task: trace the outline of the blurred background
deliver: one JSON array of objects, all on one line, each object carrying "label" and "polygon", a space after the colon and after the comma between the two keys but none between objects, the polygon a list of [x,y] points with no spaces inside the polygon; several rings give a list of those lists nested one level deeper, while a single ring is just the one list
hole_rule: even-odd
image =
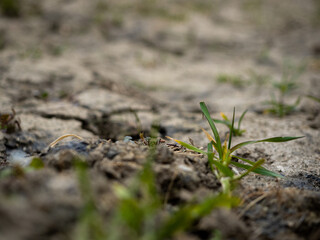
[{"label": "blurred background", "polygon": [[0,0],[0,74],[1,84],[0,104],[3,109],[13,105],[22,106],[21,111],[30,111],[24,106],[33,106],[39,103],[65,101],[78,104],[92,110],[97,109],[99,104],[104,104],[112,98],[102,99],[96,89],[107,89],[114,93],[130,97],[126,105],[134,105],[133,98],[138,100],[142,105],[149,106],[155,103],[184,112],[198,112],[198,102],[204,100],[212,107],[212,112],[225,111],[230,112],[234,106],[241,110],[249,108],[259,112],[263,111],[262,103],[281,93],[274,84],[287,80],[293,83],[292,92],[286,96],[289,103],[296,101],[297,96],[309,94],[319,97],[320,43],[320,0],[271,0],[267,1],[257,0],[163,0],[159,1],[153,0],[55,0]]}]

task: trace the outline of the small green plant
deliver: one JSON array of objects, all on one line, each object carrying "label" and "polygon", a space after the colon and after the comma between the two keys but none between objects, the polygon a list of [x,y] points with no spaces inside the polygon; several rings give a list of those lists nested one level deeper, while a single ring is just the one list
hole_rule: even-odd
[{"label": "small green plant", "polygon": [[236,75],[221,74],[217,76],[217,82],[220,83],[228,83],[238,88],[244,87],[246,85],[246,81],[241,77],[242,76]]},{"label": "small green plant", "polygon": [[29,164],[26,165],[28,166],[24,166],[20,164],[13,164],[9,167],[0,170],[0,179],[6,178],[11,176],[18,177],[24,177],[26,173],[42,169],[43,167],[44,169],[44,164],[42,160],[41,159],[36,157],[37,158],[33,158]]},{"label": "small green plant", "polygon": [[175,234],[184,230],[191,226],[196,220],[208,214],[214,209],[220,207],[230,208],[239,204],[239,199],[223,194],[216,195],[206,198],[200,203],[191,203],[180,208],[176,211],[166,215],[160,214],[163,210],[162,201],[161,197],[158,193],[156,185],[155,175],[152,169],[152,164],[156,151],[157,139],[153,136],[149,145],[149,154],[147,160],[142,170],[137,176],[133,184],[130,188],[126,188],[121,185],[115,185],[115,192],[120,202],[119,202],[114,219],[113,226],[113,239],[142,239],[159,240],[172,238]]},{"label": "small green plant", "polygon": [[[276,137],[259,140],[246,141],[232,146],[232,134],[229,135],[229,139],[222,143],[220,136],[212,118],[211,117],[207,108],[204,102],[200,102],[201,109],[209,124],[214,136],[214,138],[207,132],[203,130],[210,142],[208,143],[207,152],[204,151],[194,146],[178,140],[172,139],[184,147],[199,153],[207,155],[208,159],[209,167],[219,180],[221,183],[223,193],[230,195],[235,183],[250,173],[253,172],[263,175],[273,177],[281,178],[284,176],[266,169],[262,166],[265,160],[261,159],[256,162],[237,156],[233,154],[236,150],[246,145],[264,142],[285,142],[297,139],[302,137]],[[231,126],[229,128],[231,134],[234,127],[235,110],[234,108]],[[235,167],[245,170],[243,173],[235,173],[232,168]],[[243,163],[239,162],[238,160],[245,162]],[[213,151],[214,148],[216,152]]]},{"label": "small green plant", "polygon": [[89,175],[87,163],[79,158],[74,158],[74,165],[76,170],[78,181],[79,188],[81,193],[84,204],[75,230],[74,239],[79,240],[85,240],[89,239],[96,240],[102,240],[106,239],[106,235],[102,220],[95,203],[95,200],[93,194],[90,180]]},{"label": "small green plant", "polygon": [[118,200],[107,224],[102,219],[96,207],[95,202],[90,184],[87,165],[82,161],[77,161],[76,169],[77,169],[79,185],[84,201],[84,207],[81,214],[76,233],[75,239],[112,240],[122,239],[135,240],[145,239],[152,240],[159,240],[170,239],[176,234],[185,230],[199,219],[209,214],[213,209],[222,207],[229,208],[239,205],[240,201],[238,198],[223,194],[209,196],[199,203],[194,202],[183,206],[172,212],[166,212],[163,206],[163,200],[157,189],[155,175],[152,168],[152,164],[156,154],[157,140],[155,137],[151,137],[149,144],[149,152],[145,163],[142,169],[131,182],[128,187],[118,183],[113,186],[114,192]]},{"label": "small green plant", "polygon": [[270,80],[270,75],[266,74],[259,73],[253,70],[249,70],[248,73],[248,82],[257,86],[257,87],[261,87],[267,84]]},{"label": "small green plant", "polygon": [[[248,110],[245,110],[240,117],[238,122],[238,126],[236,129],[234,126],[232,132],[233,136],[241,136],[246,130],[239,128],[241,127],[241,123],[244,117]],[[212,120],[216,123],[221,123],[225,125],[230,129],[231,129],[232,123],[232,121],[228,119],[228,118],[225,114],[221,112],[220,114],[223,119],[224,120],[214,119]]]},{"label": "small green plant", "polygon": [[295,110],[300,103],[300,98],[299,96],[293,104],[289,104],[285,103],[285,97],[290,90],[293,89],[293,85],[285,83],[280,83],[278,84],[274,84],[274,87],[279,90],[279,97],[277,100],[274,94],[272,95],[270,100],[265,103],[270,106],[265,111],[266,113],[270,113],[276,115],[280,117],[283,117],[289,114]]},{"label": "small green plant", "polygon": [[273,93],[270,100],[265,103],[270,106],[264,111],[267,113],[271,113],[280,117],[283,117],[289,114],[295,110],[299,104],[301,99],[299,96],[293,104],[290,104],[286,103],[286,98],[290,92],[297,88],[297,84],[296,81],[300,75],[301,75],[304,70],[304,66],[303,66],[296,68],[293,67],[289,65],[284,69],[281,80],[280,82],[275,82],[273,85],[278,94],[277,98]]}]

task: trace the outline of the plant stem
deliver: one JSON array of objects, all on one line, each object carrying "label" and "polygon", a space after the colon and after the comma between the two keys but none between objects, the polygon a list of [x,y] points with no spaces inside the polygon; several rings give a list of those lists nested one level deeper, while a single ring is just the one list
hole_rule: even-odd
[{"label": "plant stem", "polygon": [[220,181],[222,185],[222,189],[223,193],[229,196],[231,196],[231,189],[230,178],[228,177],[223,177],[219,179],[221,180]]}]

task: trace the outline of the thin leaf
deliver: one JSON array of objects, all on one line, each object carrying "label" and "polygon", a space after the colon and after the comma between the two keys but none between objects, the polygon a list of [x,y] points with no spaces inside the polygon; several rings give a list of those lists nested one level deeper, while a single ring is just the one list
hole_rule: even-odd
[{"label": "thin leaf", "polygon": [[212,146],[211,142],[209,143],[208,144],[208,148],[207,146],[208,150],[208,160],[209,166],[212,172],[215,170],[213,166],[213,159],[214,155]]},{"label": "thin leaf", "polygon": [[197,148],[194,146],[184,142],[177,140],[167,136],[167,138],[176,142],[186,148],[199,153],[207,155],[207,152],[204,151],[198,148]]},{"label": "thin leaf", "polygon": [[[236,158],[245,162],[250,163],[248,164],[253,165],[256,163],[254,162],[249,160],[238,156],[232,155],[232,157]],[[261,166],[261,168],[265,169],[265,168]]]},{"label": "thin leaf", "polygon": [[212,159],[212,163],[216,166],[220,173],[221,172],[225,175],[223,176],[229,177],[233,177],[234,175],[234,174],[230,168],[226,166],[225,166],[221,163],[219,161],[213,160]]},{"label": "thin leaf", "polygon": [[218,150],[218,146],[216,142],[211,141],[211,143],[215,149],[217,152]]},{"label": "thin leaf", "polygon": [[301,136],[297,137],[276,137],[259,140],[253,141],[248,141],[240,143],[231,148],[230,151],[231,153],[240,148],[247,145],[252,144],[263,142],[284,142],[291,141],[297,139],[302,138],[305,136]]},{"label": "thin leaf", "polygon": [[250,173],[251,172],[255,170],[260,167],[261,167],[261,165],[266,161],[263,159],[258,160],[257,162],[254,162],[256,163],[244,173],[239,176],[238,179],[240,179],[244,177]]},{"label": "thin leaf", "polygon": [[207,139],[211,142],[217,143],[216,142],[214,139],[205,129],[201,128],[201,129],[206,135]]},{"label": "thin leaf", "polygon": [[212,120],[216,123],[220,123],[225,125],[229,128],[231,126],[230,122],[223,120],[213,118]]},{"label": "thin leaf", "polygon": [[201,128],[204,133],[205,133],[207,138],[211,143],[213,147],[214,147],[217,152],[218,152],[218,147],[216,141],[214,139],[205,129]]},{"label": "thin leaf", "polygon": [[229,138],[228,149],[232,148],[231,147],[232,137],[234,129],[234,125],[235,113],[235,108],[234,106],[233,112],[232,123],[230,129]]},{"label": "thin leaf", "polygon": [[294,104],[295,107],[299,105],[301,100],[301,97],[299,96]]},{"label": "thin leaf", "polygon": [[244,117],[248,110],[247,108],[242,114],[239,120],[238,125],[238,129],[240,132],[240,129],[241,123]]},{"label": "thin leaf", "polygon": [[219,195],[206,198],[202,203],[190,205],[185,206],[181,208],[176,212],[175,212],[167,219],[164,222],[160,227],[160,228],[155,235],[155,239],[159,240],[172,238],[173,235],[186,229],[196,220],[206,215],[216,208],[224,207],[229,208],[237,206],[240,204],[240,199],[235,197],[231,197],[225,194],[221,194]]},{"label": "thin leaf", "polygon": [[[283,178],[285,177],[275,172],[268,170],[264,168],[259,167],[256,169],[252,171],[254,172],[261,175],[273,177],[279,178]],[[236,162],[232,161],[231,160],[231,164],[235,166],[243,169],[247,169],[247,170],[251,168],[252,166]]]},{"label": "thin leaf", "polygon": [[223,145],[222,147],[223,151],[223,155],[222,158],[218,159],[223,163],[224,166],[228,166],[229,165],[228,158],[229,154],[230,154],[227,147],[227,140],[225,140]]},{"label": "thin leaf", "polygon": [[306,95],[307,97],[320,103],[320,98],[310,95]]},{"label": "thin leaf", "polygon": [[216,127],[211,117],[207,107],[205,103],[204,102],[200,102],[200,106],[202,111],[206,118],[213,132],[217,145],[217,150],[220,158],[221,157],[222,157],[223,152],[222,149],[220,137]]},{"label": "thin leaf", "polygon": [[220,112],[221,117],[226,121],[230,122],[229,121],[229,120],[226,115],[222,112]]}]

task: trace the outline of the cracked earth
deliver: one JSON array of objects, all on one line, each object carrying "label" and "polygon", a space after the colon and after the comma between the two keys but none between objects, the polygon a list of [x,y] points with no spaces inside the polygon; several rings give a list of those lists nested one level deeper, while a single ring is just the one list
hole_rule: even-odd
[{"label": "cracked earth", "polygon": [[[200,111],[199,102],[205,100],[213,117],[220,118],[220,111],[231,117],[234,106],[238,117],[246,109],[249,110],[242,123],[244,135],[234,138],[235,143],[276,136],[305,136],[298,140],[281,144],[261,143],[239,149],[237,154],[255,161],[265,158],[267,168],[285,175],[285,179],[273,179],[253,174],[244,179],[236,191],[243,199],[243,206],[229,211],[219,210],[199,221],[195,231],[180,235],[175,239],[210,239],[212,229],[220,229],[223,239],[319,239],[320,233],[320,103],[305,96],[310,95],[320,98],[320,37],[318,1],[270,1],[266,3],[257,0],[198,2],[156,1],[145,10],[143,1],[86,1],[82,0],[64,1],[28,1],[22,5],[19,16],[13,18],[0,14],[0,116],[10,116],[13,130],[2,129],[0,133],[0,173],[13,167],[17,160],[27,165],[28,159],[40,156],[46,167],[20,176],[0,177],[0,239],[69,239],[81,207],[81,200],[72,163],[74,156],[81,155],[88,162],[94,189],[97,193],[97,203],[104,214],[110,212],[115,198],[109,185],[115,182],[126,184],[142,166],[146,159],[148,148],[141,143],[139,133],[150,136],[151,125],[159,123],[159,143],[154,165],[159,191],[163,196],[169,193],[167,204],[174,206],[188,202],[197,197],[204,197],[220,188],[218,181],[208,168],[206,157],[181,148],[164,137],[168,136],[187,142],[192,141],[195,146],[205,148],[208,141],[200,128],[209,129]],[[265,113],[265,104],[276,91],[272,83],[280,81],[289,62],[293,69],[304,68],[296,80],[297,87],[286,98],[286,102],[293,103],[300,95],[301,101],[294,112],[282,118]],[[83,139],[66,138],[49,150],[48,145],[63,134],[74,134]],[[221,82],[218,78],[224,75],[237,76],[240,82]],[[229,131],[224,125],[216,124],[223,137]],[[247,206],[262,195],[262,199],[248,209]],[[224,225],[227,221],[230,225],[228,229]],[[168,190],[172,181],[172,189]]]}]

